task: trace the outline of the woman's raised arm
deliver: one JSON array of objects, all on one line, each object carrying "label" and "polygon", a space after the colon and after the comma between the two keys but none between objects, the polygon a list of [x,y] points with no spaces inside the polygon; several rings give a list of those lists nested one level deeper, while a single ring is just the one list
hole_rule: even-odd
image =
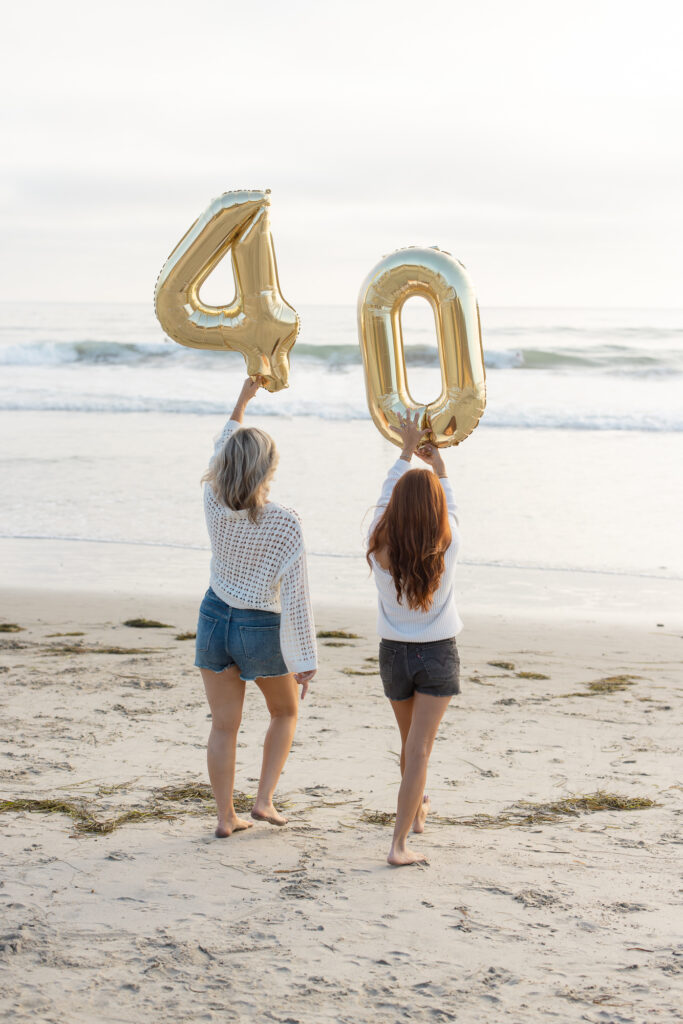
[{"label": "woman's raised arm", "polygon": [[249,402],[256,394],[258,390],[262,385],[263,378],[258,376],[254,378],[248,377],[243,384],[242,388],[230,418],[233,421],[242,424],[246,408]]},{"label": "woman's raised arm", "polygon": [[447,473],[444,461],[440,451],[436,446],[430,444],[422,447],[416,453],[421,460],[428,464],[440,479],[444,492],[447,504],[449,516],[453,519],[457,527],[458,524],[458,510],[453,491]]},{"label": "woman's raised arm", "polygon": [[261,385],[262,378],[258,377],[254,379],[248,377],[244,382],[232,413],[220,434],[216,439],[214,443],[214,456],[216,456],[230,435],[243,423],[244,415],[247,406],[249,402],[255,395]]},{"label": "woman's raised arm", "polygon": [[372,536],[375,527],[389,502],[393,488],[398,480],[410,467],[411,459],[428,430],[427,428],[422,429],[418,426],[419,412],[412,420],[409,412],[403,419],[399,414],[399,423],[398,430],[402,438],[402,447],[400,456],[390,468],[383,484],[382,488],[368,532],[368,539]]}]

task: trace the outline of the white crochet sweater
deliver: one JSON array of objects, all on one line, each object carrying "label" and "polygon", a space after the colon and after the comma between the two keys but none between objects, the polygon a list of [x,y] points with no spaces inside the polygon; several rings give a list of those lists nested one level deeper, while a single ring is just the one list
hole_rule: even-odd
[{"label": "white crochet sweater", "polygon": [[[216,595],[230,606],[281,613],[280,641],[283,658],[290,672],[304,672],[317,668],[315,629],[309,594],[305,551],[300,520],[295,511],[273,502],[266,503],[257,523],[250,521],[247,510],[231,510],[218,501],[210,485],[206,484],[204,490],[204,509],[212,550],[210,584]],[[232,434],[242,425],[230,419],[215,444],[215,456]]]},{"label": "white crochet sweater", "polygon": [[[446,478],[440,478],[446,500],[452,540],[444,555],[444,571],[437,589],[434,593],[432,605],[427,612],[410,609],[405,602],[398,603],[393,579],[389,571],[383,569],[371,554],[371,565],[378,593],[378,615],[377,628],[380,638],[398,641],[423,643],[451,638],[460,632],[463,625],[457,610],[455,598],[455,575],[457,558],[460,541],[457,508],[450,481]],[[369,539],[388,504],[394,487],[401,476],[411,468],[407,461],[399,458],[390,469],[383,486],[368,534]]]}]

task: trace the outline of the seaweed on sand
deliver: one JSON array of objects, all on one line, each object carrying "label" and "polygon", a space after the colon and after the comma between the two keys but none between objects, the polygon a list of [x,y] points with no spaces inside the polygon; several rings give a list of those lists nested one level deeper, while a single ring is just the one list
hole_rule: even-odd
[{"label": "seaweed on sand", "polygon": [[147,648],[130,648],[115,646],[103,646],[92,644],[78,643],[65,643],[48,645],[47,654],[58,655],[62,655],[75,654],[79,655],[86,654],[104,654],[125,655],[159,653],[161,649]]},{"label": "seaweed on sand", "polygon": [[557,695],[560,697],[585,697],[596,696],[625,690],[634,684],[641,677],[630,675],[617,675],[615,676],[605,677],[599,680],[584,684],[588,688],[584,691],[579,691]]},{"label": "seaweed on sand", "polygon": [[[93,805],[84,800],[72,800],[68,798],[14,799],[0,800],[0,812],[29,812],[67,814],[74,822],[74,833],[79,835],[88,834],[107,835],[125,824],[138,821],[170,819],[183,815],[201,815],[215,813],[215,802],[210,787],[204,783],[190,782],[154,789],[149,798],[143,806],[124,809],[110,817],[98,819]],[[248,812],[253,804],[253,797],[236,791],[234,795],[235,808],[240,813]],[[128,789],[130,784],[122,783],[114,786],[99,788],[98,794]]]},{"label": "seaweed on sand", "polygon": [[515,666],[512,662],[498,661],[492,661],[487,663],[489,666],[499,668],[508,671],[515,671]]},{"label": "seaweed on sand", "polygon": [[348,676],[373,676],[379,674],[379,668],[361,668],[357,669],[346,667],[341,669],[342,673]]},{"label": "seaweed on sand", "polygon": [[187,632],[180,633],[175,636],[175,639],[178,641],[192,640],[196,639],[196,632],[191,632],[189,631]]},{"label": "seaweed on sand", "polygon": [[600,680],[587,683],[588,692],[595,693],[608,693],[615,692],[626,689],[635,683],[638,678],[634,676],[620,675],[618,676],[606,677]]},{"label": "seaweed on sand", "polygon": [[19,625],[15,623],[0,623],[0,632],[9,633],[16,633],[24,630],[24,628]]},{"label": "seaweed on sand", "polygon": [[45,799],[14,799],[0,801],[0,812],[15,811],[66,814],[74,821],[74,833],[107,834],[129,821],[153,818],[168,818],[173,816],[170,812],[157,808],[130,809],[112,818],[106,819],[97,819],[87,803],[55,798]]},{"label": "seaweed on sand", "polygon": [[365,810],[364,810],[361,816],[361,820],[366,823],[375,824],[385,826],[394,824],[395,820],[395,813]]},{"label": "seaweed on sand", "polygon": [[74,631],[70,632],[59,632],[48,634],[47,635],[48,638],[64,637],[76,637],[86,636],[85,632],[79,631]]},{"label": "seaweed on sand", "polygon": [[98,820],[92,817],[75,822],[74,831],[78,833],[99,834],[109,834],[125,824],[136,821],[167,819],[175,817],[174,812],[158,807],[149,808],[132,808],[112,818]]},{"label": "seaweed on sand", "polygon": [[[197,782],[188,782],[180,784],[153,789],[153,797],[159,800],[169,802],[185,802],[192,801],[202,803],[210,812],[215,812],[215,800],[210,785]],[[235,808],[238,813],[244,813],[250,811],[254,802],[254,796],[235,791],[233,795],[233,800]],[[281,806],[285,805],[286,801],[280,801]]]},{"label": "seaweed on sand", "polygon": [[[606,811],[633,811],[659,806],[654,800],[644,797],[628,797],[599,790],[591,794],[577,795],[555,801],[536,803],[521,801],[497,815],[481,813],[472,816],[444,817],[436,815],[430,816],[430,820],[441,824],[480,828],[500,828],[518,826],[525,826],[556,822],[578,817],[582,814]],[[361,821],[372,824],[389,825],[394,823],[395,815],[391,813],[365,810],[361,816]]]},{"label": "seaweed on sand", "polygon": [[23,811],[47,813],[59,813],[67,815],[75,820],[83,820],[89,816],[84,802],[76,802],[64,799],[55,798],[33,799],[16,798],[0,800],[0,812],[15,811]]},{"label": "seaweed on sand", "polygon": [[159,621],[145,618],[132,618],[134,619],[125,620],[123,625],[133,628],[173,628],[170,624],[166,624]]},{"label": "seaweed on sand", "polygon": [[342,639],[363,639],[357,634],[341,630],[320,630],[315,634],[319,638]]}]

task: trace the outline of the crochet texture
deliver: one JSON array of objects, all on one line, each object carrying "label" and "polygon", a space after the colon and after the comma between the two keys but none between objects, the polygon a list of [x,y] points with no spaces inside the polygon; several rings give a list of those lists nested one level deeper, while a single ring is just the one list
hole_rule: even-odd
[{"label": "crochet texture", "polygon": [[[231,510],[219,502],[210,485],[206,484],[204,490],[204,509],[212,550],[210,584],[215,593],[230,606],[281,613],[280,641],[283,658],[290,672],[302,672],[317,668],[315,630],[308,584],[305,548],[300,521],[296,511],[273,502],[265,505],[257,523],[250,521],[247,510]],[[214,447],[214,457],[241,424],[231,420],[226,425]]]}]

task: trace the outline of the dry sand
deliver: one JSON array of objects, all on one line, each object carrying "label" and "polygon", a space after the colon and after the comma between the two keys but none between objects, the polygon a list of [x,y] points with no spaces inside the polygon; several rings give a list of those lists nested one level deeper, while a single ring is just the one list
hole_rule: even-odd
[{"label": "dry sand", "polygon": [[[175,810],[173,819],[132,821],[108,834],[78,834],[67,815],[10,811],[0,815],[2,842],[0,1006],[9,1020],[54,1022],[225,1021],[276,1022],[510,1021],[665,1022],[680,1019],[682,952],[680,945],[680,791],[680,633],[669,628],[552,623],[472,614],[461,637],[462,691],[447,714],[432,757],[429,782],[435,816],[459,822],[432,821],[413,845],[430,855],[430,867],[392,870],[385,863],[391,827],[363,819],[394,810],[398,781],[397,732],[377,674],[373,610],[317,608],[318,629],[355,632],[360,639],[321,641],[321,669],[302,708],[295,744],[278,791],[292,818],[285,830],[261,825],[228,840],[213,839],[213,815],[202,801],[162,801],[158,789],[187,782],[205,783],[207,711],[190,641],[174,636],[194,629],[196,602],[70,594],[5,593],[1,616],[25,628],[0,635],[3,729],[0,794],[7,798],[59,797],[82,801],[98,821],[150,805]],[[522,801],[545,802],[598,790],[655,800],[658,806],[634,811],[603,811],[494,829],[476,815],[497,815]],[[237,790],[254,793],[266,715],[259,692],[249,688],[239,749]],[[587,695],[589,682],[620,675],[632,676],[623,690]],[[140,649],[140,653],[64,653],[65,643]],[[132,629],[121,624],[132,615],[172,622],[174,629]]]}]

